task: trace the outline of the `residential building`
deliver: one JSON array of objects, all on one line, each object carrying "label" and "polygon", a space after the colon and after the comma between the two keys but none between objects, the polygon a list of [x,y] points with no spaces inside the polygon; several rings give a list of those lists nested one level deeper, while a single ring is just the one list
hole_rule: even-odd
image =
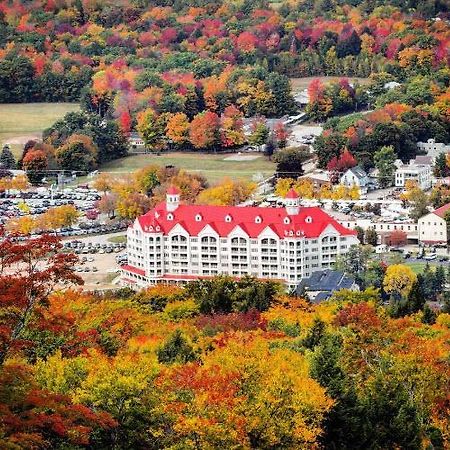
[{"label": "residential building", "polygon": [[128,140],[130,151],[131,152],[145,151],[145,143],[141,136],[136,132],[132,132],[129,136]]},{"label": "residential building", "polygon": [[328,269],[313,272],[310,277],[301,280],[296,289],[296,294],[300,295],[305,292],[310,301],[314,303],[318,303],[328,299],[332,296],[334,292],[344,289],[359,291],[359,287],[356,283],[354,278],[341,271],[339,271]]},{"label": "residential building", "polygon": [[347,228],[353,229],[357,226],[363,229],[364,231],[370,228],[374,229],[378,235],[378,239],[380,243],[385,243],[391,234],[396,231],[401,231],[405,233],[407,241],[411,243],[417,243],[418,239],[418,224],[410,220],[407,221],[383,220],[361,219],[351,218],[338,218],[339,223]]},{"label": "residential building", "polygon": [[309,95],[308,89],[304,89],[303,91],[297,92],[293,95],[294,100],[299,107],[306,107],[309,103],[310,98]]},{"label": "residential building", "polygon": [[127,244],[128,264],[122,267],[122,284],[141,287],[157,283],[182,283],[194,279],[224,274],[235,277],[251,275],[259,278],[281,280],[291,289],[295,288],[301,279],[310,276],[313,272],[331,267],[338,256],[347,252],[352,245],[358,244],[356,233],[344,227],[318,207],[300,207],[298,194],[292,189],[285,198],[285,207],[238,207],[187,205],[181,204],[178,191],[174,188],[169,188],[165,202],[161,203],[144,215],[136,219],[133,225],[129,227]]},{"label": "residential building", "polygon": [[416,160],[410,160],[409,164],[400,166],[395,172],[395,187],[404,187],[407,181],[411,180],[415,181],[422,190],[427,190],[431,188],[432,184],[432,170],[430,165],[426,164],[419,164],[414,161]]},{"label": "residential building", "polygon": [[446,153],[450,152],[450,145],[436,142],[435,139],[428,139],[426,143],[422,142],[417,142],[418,149],[430,156],[434,159],[442,153]]},{"label": "residential building", "polygon": [[367,191],[369,183],[369,178],[366,172],[359,166],[354,167],[350,168],[342,175],[340,180],[340,184],[350,188],[354,186],[360,187],[359,188],[362,193],[368,192]]},{"label": "residential building", "polygon": [[324,170],[317,169],[313,171],[298,178],[300,178],[310,180],[313,184],[315,188],[319,188],[323,185],[327,185],[331,183],[329,172]]},{"label": "residential building", "polygon": [[446,243],[448,240],[448,225],[445,219],[446,214],[450,209],[450,203],[449,203],[420,218],[418,224],[419,242],[425,244]]}]

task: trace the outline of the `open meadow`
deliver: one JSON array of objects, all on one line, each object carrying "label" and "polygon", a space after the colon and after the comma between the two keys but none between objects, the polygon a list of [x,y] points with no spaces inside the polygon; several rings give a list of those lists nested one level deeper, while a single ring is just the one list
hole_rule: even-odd
[{"label": "open meadow", "polygon": [[4,143],[9,143],[16,158],[20,157],[23,146],[29,139],[41,139],[43,130],[52,125],[56,121],[61,118],[68,112],[79,110],[79,105],[75,103],[19,103],[17,104],[0,104],[0,143],[3,147]]},{"label": "open meadow", "polygon": [[368,78],[354,77],[348,77],[326,76],[312,76],[314,77],[291,78],[290,80],[293,93],[299,92],[307,89],[311,81],[318,78],[324,83],[330,82],[334,80],[338,80],[341,78],[348,78],[349,82],[352,83],[358,82],[363,85],[368,84],[369,80]]},{"label": "open meadow", "polygon": [[[172,165],[186,170],[190,172],[198,172],[202,174],[207,178],[209,182],[213,183],[226,177],[251,180],[257,174],[262,174],[266,177],[271,176],[275,170],[275,164],[261,154],[245,154],[240,155],[235,153],[231,154],[218,153],[214,154],[194,153],[164,153],[159,156],[155,154],[145,154],[133,155],[106,163],[100,169],[101,172],[115,173],[129,173],[147,165],[156,164],[161,166]],[[247,159],[251,155],[254,159]]]}]

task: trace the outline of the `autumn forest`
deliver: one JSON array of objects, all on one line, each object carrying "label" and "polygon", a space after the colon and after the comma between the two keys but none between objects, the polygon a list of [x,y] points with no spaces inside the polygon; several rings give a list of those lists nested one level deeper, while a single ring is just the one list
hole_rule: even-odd
[{"label": "autumn forest", "polygon": [[[445,283],[445,274],[426,291],[427,282],[413,274],[379,264],[355,269],[353,274],[360,278],[362,291],[338,291],[326,302],[314,305],[301,295],[288,295],[278,282],[221,276],[192,282],[185,286],[157,285],[137,292],[125,287],[101,292],[82,291],[82,279],[75,271],[77,256],[63,251],[59,236],[43,234],[32,240],[20,240],[0,229],[0,450],[103,450],[328,449],[333,450],[450,449],[450,301],[439,314],[424,306],[431,293],[436,299]],[[252,119],[252,135],[256,145],[260,134],[268,135],[262,120],[297,113],[290,78],[336,75],[341,79],[328,83],[313,79],[308,89],[310,102],[305,109],[311,120],[325,124],[315,144],[319,168],[340,171],[357,163],[371,169],[384,154],[407,161],[416,154],[416,141],[431,138],[450,142],[449,10],[445,0],[282,0],[171,0],[1,0],[0,5],[0,103],[79,102],[82,110],[68,114],[44,132],[42,142],[29,141],[17,165],[30,173],[30,183],[40,183],[46,170],[59,168],[86,172],[127,154],[130,133],[138,130],[151,152],[166,150],[203,152],[238,148],[247,142],[242,121]],[[209,187],[204,177],[174,168],[149,166],[129,176],[133,187],[99,176],[96,187],[103,192],[101,212],[108,213],[112,196],[120,217],[131,220],[165,197],[168,185],[177,185],[185,203],[236,204],[247,199],[257,185],[228,179],[223,186]],[[278,182],[277,193],[284,196],[292,186],[311,191],[308,198],[314,198],[313,188],[286,178]],[[275,147],[284,148],[287,133],[281,128],[274,130]],[[367,85],[351,84],[346,77],[367,77]],[[399,83],[394,93],[383,87],[389,82]],[[285,159],[304,156],[294,149]]]}]

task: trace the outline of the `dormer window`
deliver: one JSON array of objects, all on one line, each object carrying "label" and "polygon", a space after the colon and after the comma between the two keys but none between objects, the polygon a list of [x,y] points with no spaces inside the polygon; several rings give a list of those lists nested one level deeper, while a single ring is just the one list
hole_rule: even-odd
[{"label": "dormer window", "polygon": [[229,222],[228,223],[232,221],[232,219],[231,215],[227,215],[225,218],[225,222]]},{"label": "dormer window", "polygon": [[305,219],[305,222],[308,223],[312,223],[312,218],[311,216],[307,216]]},{"label": "dormer window", "polygon": [[262,218],[260,216],[256,216],[255,219],[255,223],[260,224],[262,222]]},{"label": "dormer window", "polygon": [[200,222],[202,220],[202,216],[199,214],[198,213],[195,217],[195,221]]},{"label": "dormer window", "polygon": [[283,222],[284,222],[285,225],[290,224],[290,220],[289,217],[285,217]]},{"label": "dormer window", "polygon": [[173,214],[169,213],[167,216],[167,220],[169,221],[173,221],[174,217]]}]

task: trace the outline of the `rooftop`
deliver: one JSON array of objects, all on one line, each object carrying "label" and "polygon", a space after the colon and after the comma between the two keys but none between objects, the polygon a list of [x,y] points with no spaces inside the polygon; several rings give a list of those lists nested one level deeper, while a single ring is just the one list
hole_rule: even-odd
[{"label": "rooftop", "polygon": [[298,294],[304,289],[308,292],[317,292],[317,294],[312,300],[317,302],[329,298],[333,292],[342,289],[349,289],[353,286],[355,282],[354,278],[341,271],[327,269],[325,270],[313,272],[309,278],[302,279],[298,285],[296,290]]},{"label": "rooftop", "polygon": [[318,237],[327,227],[331,226],[341,235],[354,236],[355,232],[346,228],[318,207],[300,207],[298,214],[289,215],[285,207],[274,208],[268,207],[209,206],[201,205],[180,205],[173,211],[167,211],[166,203],[162,202],[143,216],[139,217],[136,222],[144,232],[168,234],[176,226],[182,227],[190,236],[196,236],[207,227],[220,236],[226,237],[238,227],[251,238],[257,238],[264,230],[269,229],[281,238],[290,236],[303,237]]},{"label": "rooftop", "polygon": [[450,203],[447,204],[433,211],[433,213],[442,218],[445,218],[446,213],[450,210]]}]

